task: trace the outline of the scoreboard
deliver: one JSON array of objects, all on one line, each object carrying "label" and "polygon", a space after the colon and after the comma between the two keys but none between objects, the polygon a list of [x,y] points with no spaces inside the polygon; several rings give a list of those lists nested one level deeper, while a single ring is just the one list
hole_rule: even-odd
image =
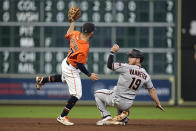
[{"label": "scoreboard", "polygon": [[69,43],[64,36],[70,24],[67,15],[68,9],[74,5],[80,7],[82,14],[81,18],[76,23],[76,30],[80,30],[83,23],[88,22],[93,22],[96,26],[95,34],[90,43],[90,51],[88,59],[87,68],[92,72],[103,74],[110,74],[111,72],[107,69],[106,65],[108,53],[114,41],[117,41],[121,49],[116,58],[118,61],[127,62],[127,53],[130,48],[138,48],[145,52],[145,57],[144,66],[150,74],[173,75],[175,74],[175,70],[177,55],[176,51],[177,43],[177,12],[178,0],[0,0],[0,74],[44,74],[61,73],[61,62],[66,56],[69,47]]}]

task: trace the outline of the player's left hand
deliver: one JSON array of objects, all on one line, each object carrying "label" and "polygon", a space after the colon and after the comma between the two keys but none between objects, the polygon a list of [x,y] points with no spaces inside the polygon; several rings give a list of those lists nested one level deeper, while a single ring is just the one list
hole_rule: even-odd
[{"label": "player's left hand", "polygon": [[161,105],[157,105],[156,108],[158,108],[164,112],[165,112],[165,110]]},{"label": "player's left hand", "polygon": [[73,6],[69,9],[68,14],[68,19],[70,23],[71,23],[80,18],[81,16],[81,12],[79,7]]}]

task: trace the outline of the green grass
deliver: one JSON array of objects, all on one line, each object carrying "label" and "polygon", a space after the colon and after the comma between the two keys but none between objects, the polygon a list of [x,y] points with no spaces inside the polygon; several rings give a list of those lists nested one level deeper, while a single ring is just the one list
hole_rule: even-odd
[{"label": "green grass", "polygon": [[[131,111],[130,119],[158,119],[177,120],[196,120],[196,107],[169,107],[165,108],[167,112],[163,112],[153,107],[133,107],[132,106]],[[0,117],[3,118],[56,118],[61,112],[63,108],[63,106],[0,106]],[[100,114],[95,106],[77,106],[73,108],[73,110],[69,113],[70,118],[100,118]],[[116,109],[111,107],[109,108],[108,108],[113,116],[116,115]]]}]

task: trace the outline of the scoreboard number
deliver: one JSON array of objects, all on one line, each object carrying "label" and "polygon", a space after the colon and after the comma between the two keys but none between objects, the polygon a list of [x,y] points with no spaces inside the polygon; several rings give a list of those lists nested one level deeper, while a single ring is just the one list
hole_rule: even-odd
[{"label": "scoreboard number", "polygon": [[[54,73],[62,71],[59,65],[68,52],[69,44],[64,36],[69,25],[67,14],[68,9],[74,6],[80,7],[82,14],[81,18],[76,21],[76,29],[80,30],[81,25],[86,22],[91,22],[95,23],[96,27],[95,35],[92,39],[91,49],[89,56],[89,66],[94,72],[98,72],[102,74],[110,74],[111,72],[105,65],[107,61],[105,58],[107,53],[107,49],[111,46],[113,41],[117,41],[123,49],[119,55],[121,60],[127,60],[126,56],[122,56],[124,52],[125,54],[129,48],[141,48],[145,50],[147,59],[144,64],[150,72],[152,74],[167,74],[172,75],[174,74],[176,46],[177,28],[177,0],[0,0],[0,55],[2,62],[0,65],[0,74],[7,73],[20,74],[27,73]],[[97,57],[101,62],[97,62]],[[158,53],[160,49],[162,53]]]}]

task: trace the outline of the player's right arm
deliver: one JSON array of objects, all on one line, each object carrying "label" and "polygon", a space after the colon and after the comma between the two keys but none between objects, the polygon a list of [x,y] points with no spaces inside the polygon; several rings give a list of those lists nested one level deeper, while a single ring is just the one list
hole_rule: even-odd
[{"label": "player's right arm", "polygon": [[108,59],[107,66],[109,69],[113,70],[114,58],[114,53],[118,52],[119,50],[119,46],[116,44],[115,43],[111,49],[110,54]]},{"label": "player's right arm", "polygon": [[121,72],[121,73],[125,71],[125,67],[124,69],[125,65],[125,64],[120,63],[116,62],[114,62],[114,54],[119,51],[119,46],[116,44],[115,43],[111,49],[111,51],[108,59],[107,66],[108,68],[112,70],[117,72]]}]

